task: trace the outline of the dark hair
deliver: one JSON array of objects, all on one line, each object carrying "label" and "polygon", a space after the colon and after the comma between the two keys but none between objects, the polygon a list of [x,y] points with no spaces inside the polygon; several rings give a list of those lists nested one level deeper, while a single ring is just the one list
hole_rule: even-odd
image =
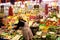
[{"label": "dark hair", "polygon": [[19,24],[18,26],[23,27],[25,23],[23,21],[19,21],[18,25]]},{"label": "dark hair", "polygon": [[16,23],[17,27],[14,29],[17,30],[20,28],[18,27],[24,27],[26,21],[22,19],[20,20],[19,21],[17,25]]}]

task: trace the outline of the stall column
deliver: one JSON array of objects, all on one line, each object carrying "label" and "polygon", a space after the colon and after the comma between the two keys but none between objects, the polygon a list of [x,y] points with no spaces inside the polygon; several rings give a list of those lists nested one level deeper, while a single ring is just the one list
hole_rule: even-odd
[{"label": "stall column", "polygon": [[13,9],[10,5],[9,10],[9,12],[8,16],[13,16]]},{"label": "stall column", "polygon": [[45,7],[45,13],[47,16],[48,12],[48,4],[46,4]]}]

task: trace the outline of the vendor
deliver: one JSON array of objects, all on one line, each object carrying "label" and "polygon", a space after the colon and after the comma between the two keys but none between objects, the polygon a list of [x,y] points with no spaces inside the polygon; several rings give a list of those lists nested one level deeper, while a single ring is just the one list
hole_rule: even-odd
[{"label": "vendor", "polygon": [[31,28],[31,29],[33,33],[33,35],[36,35],[36,32],[40,30],[39,29],[40,19],[42,19],[44,17],[40,15],[36,15],[35,21],[32,23]]},{"label": "vendor", "polygon": [[43,19],[43,16],[39,15],[36,15],[35,21],[33,22],[32,26],[34,27],[38,27],[40,23],[40,19]]},{"label": "vendor", "polygon": [[32,40],[33,36],[32,32],[28,25],[28,24],[25,20],[21,19],[21,18],[20,16],[19,21],[16,28],[14,29],[19,30],[17,29],[21,28],[23,34],[24,40]]}]

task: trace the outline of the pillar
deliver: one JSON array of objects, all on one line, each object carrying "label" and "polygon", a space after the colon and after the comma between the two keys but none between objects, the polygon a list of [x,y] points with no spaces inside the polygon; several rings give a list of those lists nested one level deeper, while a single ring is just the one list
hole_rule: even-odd
[{"label": "pillar", "polygon": [[48,4],[46,4],[45,7],[45,13],[47,16],[48,12]]},{"label": "pillar", "polygon": [[8,16],[13,16],[13,9],[10,5],[9,10]]}]

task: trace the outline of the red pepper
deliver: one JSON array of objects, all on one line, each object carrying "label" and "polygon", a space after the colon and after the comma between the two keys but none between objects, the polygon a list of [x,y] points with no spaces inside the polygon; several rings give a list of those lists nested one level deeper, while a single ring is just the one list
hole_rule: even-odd
[{"label": "red pepper", "polygon": [[30,16],[30,19],[35,19],[37,17],[33,16]]}]

